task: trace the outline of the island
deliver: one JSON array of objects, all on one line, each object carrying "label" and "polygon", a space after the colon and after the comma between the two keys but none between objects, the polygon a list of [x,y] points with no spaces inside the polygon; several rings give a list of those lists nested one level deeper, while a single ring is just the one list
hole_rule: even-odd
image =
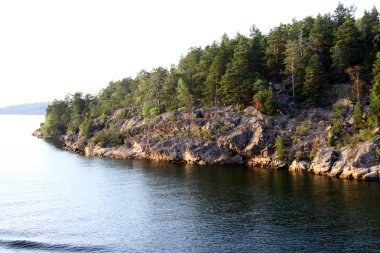
[{"label": "island", "polygon": [[253,25],[248,36],[237,34],[233,39],[224,34],[221,39],[203,48],[194,47],[174,65],[169,70],[161,67],[149,71],[143,70],[134,78],[129,77],[111,83],[97,95],[84,95],[80,92],[67,96],[65,100],[55,100],[47,107],[44,126],[33,134],[42,138],[57,138],[63,140],[65,149],[85,155],[126,159],[145,159],[196,164],[239,165],[277,169],[288,169],[295,172],[305,172],[347,179],[380,180],[380,28],[379,14],[375,7],[358,19],[353,18],[354,9],[339,4],[334,13],[308,17],[275,27],[265,36]]}]

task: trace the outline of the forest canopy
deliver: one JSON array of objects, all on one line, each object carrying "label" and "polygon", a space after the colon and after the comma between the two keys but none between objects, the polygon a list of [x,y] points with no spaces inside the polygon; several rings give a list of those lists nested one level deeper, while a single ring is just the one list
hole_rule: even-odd
[{"label": "forest canopy", "polygon": [[[361,18],[355,19],[354,14],[355,8],[339,4],[332,14],[320,14],[315,17],[308,16],[301,20],[294,20],[288,24],[280,24],[265,35],[257,27],[253,25],[248,36],[239,34],[232,38],[224,34],[221,39],[203,47],[191,47],[178,63],[169,69],[158,67],[150,71],[143,70],[134,78],[129,77],[118,81],[113,81],[96,96],[83,94],[79,92],[68,96],[63,100],[56,100],[47,108],[45,124],[42,130],[47,135],[56,135],[70,133],[91,131],[93,119],[106,117],[119,108],[128,108],[129,113],[150,117],[168,111],[183,110],[194,107],[233,106],[240,109],[252,104],[264,113],[273,114],[284,105],[278,104],[273,92],[273,84],[288,82],[285,92],[299,105],[303,107],[323,106],[322,92],[330,88],[331,84],[351,81],[357,84],[357,99],[361,100],[359,79],[371,83],[373,79],[373,68],[377,53],[380,49],[380,26],[378,10],[374,7],[369,11],[365,11]],[[378,103],[378,91],[379,81],[375,78],[376,91],[370,97]],[[371,111],[378,113],[377,104],[373,103]]]}]

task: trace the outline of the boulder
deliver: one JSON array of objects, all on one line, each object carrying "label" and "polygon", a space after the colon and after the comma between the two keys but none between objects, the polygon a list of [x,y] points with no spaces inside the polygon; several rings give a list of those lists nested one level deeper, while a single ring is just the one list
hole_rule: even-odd
[{"label": "boulder", "polygon": [[353,166],[356,167],[365,167],[367,168],[375,165],[379,162],[378,161],[376,150],[377,146],[374,142],[364,142],[366,143],[361,143],[357,144],[353,151],[355,154],[353,160]]},{"label": "boulder", "polygon": [[341,160],[336,162],[333,165],[329,175],[332,177],[339,177],[347,166],[348,166],[347,161],[343,160],[342,162]]},{"label": "boulder", "polygon": [[341,178],[348,179],[361,179],[364,175],[368,174],[369,170],[368,168],[360,168],[348,167],[349,166],[345,167],[342,173],[341,173],[339,177]]},{"label": "boulder", "polygon": [[336,159],[336,155],[333,147],[324,147],[320,149],[319,149],[314,158],[310,167],[310,169],[313,173],[318,174],[325,174],[331,170],[333,164],[335,159]]},{"label": "boulder", "polygon": [[363,178],[364,180],[371,181],[378,181],[379,179],[379,172],[375,171],[371,172],[370,172],[364,175]]},{"label": "boulder", "polygon": [[290,166],[289,167],[289,171],[296,172],[304,172],[308,170],[309,170],[310,166],[310,163],[307,161],[300,161],[294,160]]},{"label": "boulder", "polygon": [[250,167],[263,168],[267,168],[279,170],[284,169],[287,167],[287,163],[286,162],[271,158],[272,157],[266,157],[258,156],[253,158],[252,158],[248,161],[247,165]]}]

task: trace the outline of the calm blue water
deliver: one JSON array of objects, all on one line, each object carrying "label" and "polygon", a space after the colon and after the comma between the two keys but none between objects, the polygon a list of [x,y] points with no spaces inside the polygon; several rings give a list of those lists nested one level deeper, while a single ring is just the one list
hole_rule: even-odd
[{"label": "calm blue water", "polygon": [[362,182],[333,179],[319,176],[234,167],[203,167],[141,161],[124,161],[85,157],[63,151],[52,143],[32,137],[31,133],[44,118],[40,116],[0,116],[0,252],[256,252],[333,252],[337,251],[380,252],[380,184],[376,182]]}]

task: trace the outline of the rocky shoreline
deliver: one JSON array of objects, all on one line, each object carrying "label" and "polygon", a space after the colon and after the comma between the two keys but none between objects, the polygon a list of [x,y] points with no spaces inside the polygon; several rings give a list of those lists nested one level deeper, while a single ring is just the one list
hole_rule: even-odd
[{"label": "rocky shoreline", "polygon": [[[301,173],[305,172],[339,178],[380,181],[380,171],[379,158],[376,150],[380,145],[380,138],[369,141],[358,142],[351,146],[339,147],[328,147],[327,139],[335,116],[333,111],[320,108],[301,110],[285,115],[268,116],[261,113],[253,107],[248,107],[243,112],[231,107],[214,107],[205,109],[195,109],[182,112],[168,112],[153,118],[144,118],[140,116],[135,116],[125,119],[123,109],[116,110],[107,120],[107,124],[112,124],[126,137],[123,145],[95,145],[91,139],[87,139],[79,132],[71,135],[48,137],[43,136],[40,130],[36,130],[33,135],[40,138],[61,138],[64,142],[64,148],[69,151],[89,156],[94,156],[124,159],[147,159],[152,160],[205,165],[209,164],[228,165],[243,165],[275,169],[287,169],[294,172]],[[276,159],[275,140],[278,135],[287,142],[287,158],[281,161]],[[344,106],[346,125],[350,128],[353,105],[347,101],[340,101]],[[96,130],[97,120],[93,121]]]}]

